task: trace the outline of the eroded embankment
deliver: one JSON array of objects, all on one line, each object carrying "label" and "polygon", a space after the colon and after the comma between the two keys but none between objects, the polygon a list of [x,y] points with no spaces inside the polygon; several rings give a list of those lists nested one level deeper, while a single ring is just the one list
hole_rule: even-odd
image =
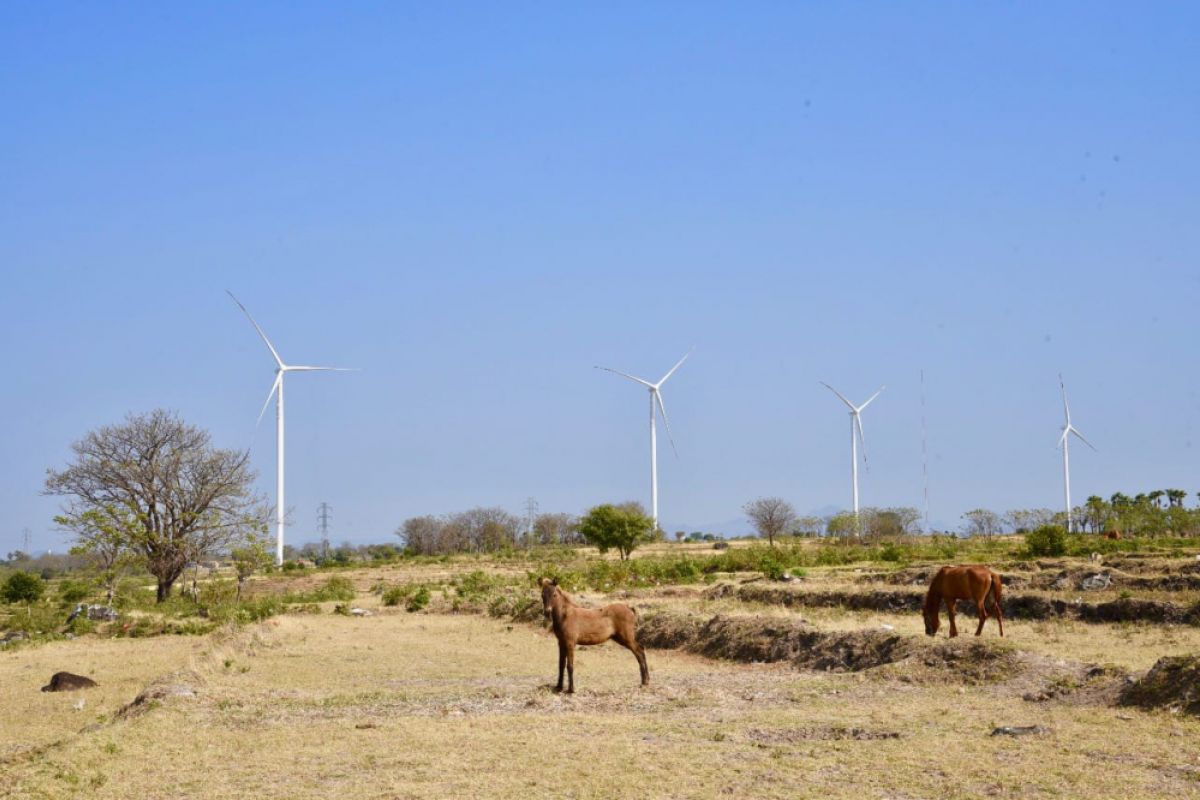
[{"label": "eroded embankment", "polygon": [[[1003,596],[1001,606],[1006,618],[1039,620],[1070,619],[1093,623],[1139,622],[1200,625],[1200,603],[1186,606],[1167,601],[1125,598],[1104,602],[1070,601],[1023,593],[1011,593]],[[742,585],[720,584],[705,592],[706,599],[733,598],[742,601],[789,607],[845,608],[851,610],[867,610],[893,613],[920,612],[924,599],[924,592],[898,589],[850,590],[797,588],[756,583]],[[957,608],[959,612],[970,615],[976,613],[973,604],[967,601],[959,601]]]},{"label": "eroded embankment", "polygon": [[680,649],[714,658],[747,663],[787,662],[800,669],[840,672],[857,672],[902,662],[934,669],[951,668],[966,682],[977,683],[1001,681],[1016,676],[1025,668],[1022,655],[1005,643],[978,641],[944,641],[933,643],[883,630],[821,631],[801,621],[759,617],[714,616],[710,618],[694,615],[661,612],[646,615],[639,623],[638,638],[646,647]]}]

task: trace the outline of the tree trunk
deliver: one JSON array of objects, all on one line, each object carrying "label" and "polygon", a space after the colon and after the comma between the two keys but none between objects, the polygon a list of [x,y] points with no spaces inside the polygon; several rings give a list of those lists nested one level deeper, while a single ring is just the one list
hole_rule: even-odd
[{"label": "tree trunk", "polygon": [[165,579],[159,578],[157,586],[156,599],[156,603],[161,603],[169,598],[175,578]]}]

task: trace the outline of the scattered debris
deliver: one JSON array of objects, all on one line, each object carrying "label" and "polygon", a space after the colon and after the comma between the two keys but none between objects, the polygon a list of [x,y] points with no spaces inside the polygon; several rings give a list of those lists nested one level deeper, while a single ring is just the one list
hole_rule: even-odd
[{"label": "scattered debris", "polygon": [[761,745],[789,744],[804,741],[826,741],[849,740],[862,741],[900,739],[901,733],[893,731],[874,731],[855,727],[833,726],[818,726],[775,730],[754,728],[746,731],[746,738]]},{"label": "scattered debris", "polygon": [[373,616],[373,612],[367,610],[359,607],[352,607],[349,611],[350,615],[360,617]]},{"label": "scattered debris", "polygon": [[1039,725],[1031,725],[1029,726],[1004,726],[993,729],[991,736],[1005,735],[1014,737],[1028,735],[1038,735],[1050,733],[1050,729]]},{"label": "scattered debris", "polygon": [[3,637],[0,637],[0,646],[7,646],[13,643],[25,640],[29,638],[26,632],[19,630],[7,632]]},{"label": "scattered debris", "polygon": [[360,722],[355,725],[355,728],[360,730],[369,729],[374,729],[380,727],[377,723],[370,721],[365,722]]},{"label": "scattered debris", "polygon": [[73,705],[74,710],[79,711],[85,710],[86,703],[86,699],[81,699]]},{"label": "scattered debris", "polygon": [[54,674],[47,685],[41,688],[41,692],[49,692],[72,691],[96,687],[97,683],[90,678],[63,671]]},{"label": "scattered debris", "polygon": [[87,604],[81,603],[76,605],[67,619],[67,623],[70,623],[81,616],[89,620],[98,621],[115,621],[119,616],[117,611],[113,608],[109,606],[100,604]]}]

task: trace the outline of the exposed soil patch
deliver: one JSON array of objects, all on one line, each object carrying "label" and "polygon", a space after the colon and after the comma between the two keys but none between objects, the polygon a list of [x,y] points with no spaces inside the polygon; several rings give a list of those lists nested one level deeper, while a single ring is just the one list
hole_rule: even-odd
[{"label": "exposed soil patch", "polygon": [[1121,693],[1120,704],[1145,708],[1162,708],[1200,716],[1200,656],[1162,657],[1143,678],[1131,684]]}]

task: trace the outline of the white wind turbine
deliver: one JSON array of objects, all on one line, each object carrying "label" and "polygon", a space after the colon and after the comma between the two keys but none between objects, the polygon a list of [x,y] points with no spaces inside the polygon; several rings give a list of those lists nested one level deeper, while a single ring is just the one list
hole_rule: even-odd
[{"label": "white wind turbine", "polygon": [[647,387],[650,395],[650,443],[651,465],[651,511],[655,531],[658,525],[657,445],[656,428],[656,404],[662,414],[673,451],[675,447],[669,426],[669,422],[660,392],[662,386],[690,355],[690,350],[656,383],[606,367],[596,367],[619,375]]},{"label": "white wind turbine", "polygon": [[830,390],[850,409],[849,413],[851,418],[851,449],[853,510],[857,527],[859,512],[859,500],[857,454],[858,443],[862,443],[864,466],[867,462],[865,442],[861,420],[861,412],[886,388],[882,386],[870,398],[859,406],[855,406],[843,395],[827,383],[821,382],[821,384]]},{"label": "white wind turbine", "polygon": [[1070,492],[1069,459],[1069,449],[1068,442],[1070,434],[1073,433],[1091,449],[1096,449],[1071,422],[1064,381],[1060,372],[1060,383],[1063,399],[1065,422],[1058,445],[1063,451],[1064,486],[1067,522],[1067,531],[1070,532],[1072,528],[1072,508]]},{"label": "white wind turbine", "polygon": [[282,565],[285,533],[285,482],[284,477],[285,451],[284,398],[284,374],[293,371],[355,371],[344,368],[286,365],[263,331],[245,307],[232,293],[227,290],[228,294],[246,315],[268,348],[277,365],[274,382],[258,417],[260,422],[274,394],[276,401],[277,423],[277,484],[276,529],[277,534],[276,551],[276,565]]}]

